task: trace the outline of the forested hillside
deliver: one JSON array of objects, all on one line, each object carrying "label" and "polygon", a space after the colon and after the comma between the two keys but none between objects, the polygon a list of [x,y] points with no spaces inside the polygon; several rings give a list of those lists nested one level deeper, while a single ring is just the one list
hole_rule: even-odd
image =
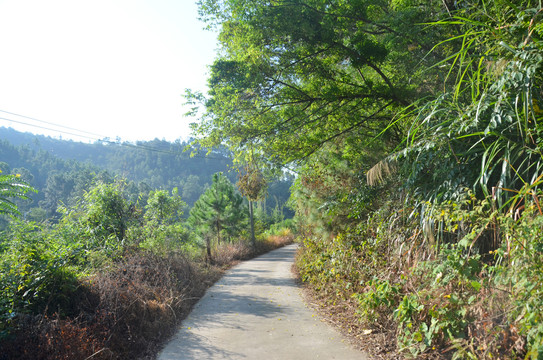
[{"label": "forested hillside", "polygon": [[[233,182],[237,181],[238,173],[233,167],[229,151],[224,148],[209,153],[188,148],[190,143],[178,141],[174,143],[157,140],[133,143],[97,142],[90,144],[18,132],[12,129],[0,128],[0,153],[1,169],[4,174],[18,174],[39,191],[31,196],[33,202],[20,202],[21,212],[34,216],[34,220],[43,219],[44,214],[35,208],[46,210],[45,216],[54,216],[59,203],[72,204],[90,184],[96,176],[105,180],[111,181],[115,178],[122,178],[131,182],[130,187],[131,196],[135,198],[142,192],[148,192],[153,189],[177,189],[184,202],[190,207],[211,183],[213,173],[222,172]],[[269,213],[279,208],[288,217],[292,217],[292,211],[285,206],[293,179],[286,174],[270,181],[267,190],[267,200],[260,205]],[[144,199],[139,201],[145,205]]]},{"label": "forested hillside", "polygon": [[301,279],[315,290],[337,319],[378,357],[435,358],[539,358],[543,356],[542,288],[542,200],[543,166],[541,128],[543,33],[541,1],[475,0],[444,1],[380,0],[199,0],[200,14],[207,25],[220,31],[220,51],[210,70],[208,94],[187,92],[187,100],[203,118],[193,128],[201,146],[227,145],[237,158],[250,159],[259,167],[284,165],[298,172],[292,197],[304,245],[298,263]]}]

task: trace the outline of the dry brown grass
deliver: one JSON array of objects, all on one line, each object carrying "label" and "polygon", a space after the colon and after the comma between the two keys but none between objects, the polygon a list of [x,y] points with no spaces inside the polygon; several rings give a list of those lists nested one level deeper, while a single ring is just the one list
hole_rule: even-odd
[{"label": "dry brown grass", "polygon": [[77,316],[62,318],[57,315],[50,317],[44,314],[39,316],[21,315],[15,319],[17,331],[12,336],[1,343],[0,360],[17,359],[25,360],[58,359],[90,359],[94,360],[111,359],[154,359],[159,348],[174,332],[177,326],[208,288],[219,279],[225,269],[241,261],[292,242],[293,237],[270,237],[258,243],[256,253],[245,243],[224,243],[215,250],[213,264],[192,261],[179,253],[163,257],[139,250],[128,253],[112,267],[81,282],[77,298],[73,298],[70,304]]},{"label": "dry brown grass", "polygon": [[216,247],[213,253],[213,264],[222,267],[228,267],[242,260],[246,260],[292,243],[294,241],[295,237],[290,230],[286,229],[277,235],[268,235],[257,239],[255,249],[246,241],[242,242],[228,243],[222,243]]},{"label": "dry brown grass", "polygon": [[229,267],[237,262],[251,258],[252,252],[250,245],[242,242],[237,242],[233,243],[222,243],[216,247],[213,252],[213,256],[212,260],[214,265],[222,267]]},{"label": "dry brown grass", "polygon": [[85,359],[91,355],[93,360],[100,359],[154,359],[158,346],[174,332],[179,321],[186,316],[195,302],[202,296],[206,289],[220,277],[221,270],[215,267],[205,267],[192,262],[180,254],[176,254],[166,257],[160,257],[150,253],[136,252],[126,256],[116,264],[115,268],[93,276],[80,285],[86,295],[76,299],[80,314],[75,318],[49,318],[45,316],[22,316],[17,319],[18,330],[12,338],[2,344],[3,350],[0,359]]},{"label": "dry brown grass", "polygon": [[282,229],[282,231],[277,234],[267,235],[257,241],[255,255],[259,255],[278,248],[288,245],[293,243],[295,239],[295,235],[288,229]]}]

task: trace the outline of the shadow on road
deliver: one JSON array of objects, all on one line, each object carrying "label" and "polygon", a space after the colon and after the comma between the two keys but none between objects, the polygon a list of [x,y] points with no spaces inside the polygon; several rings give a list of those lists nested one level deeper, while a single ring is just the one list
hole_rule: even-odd
[{"label": "shadow on road", "polygon": [[365,359],[359,352],[354,351],[337,339],[338,335],[323,324],[306,308],[301,299],[290,269],[296,249],[294,244],[237,266],[229,272],[207,292],[188,317],[175,337],[160,355],[159,360],[233,359],[271,359],[275,360],[292,359],[312,360],[319,359]]},{"label": "shadow on road", "polygon": [[167,354],[163,354],[160,358],[162,360],[176,360],[183,359],[188,360],[195,359],[238,359],[247,358],[245,355],[224,349],[213,345],[206,337],[192,333],[187,333],[184,339],[180,339],[170,345],[169,351]]}]

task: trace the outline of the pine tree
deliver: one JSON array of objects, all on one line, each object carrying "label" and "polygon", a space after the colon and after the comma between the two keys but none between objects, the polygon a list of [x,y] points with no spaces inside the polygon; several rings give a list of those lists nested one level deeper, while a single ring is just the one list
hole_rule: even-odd
[{"label": "pine tree", "polygon": [[190,212],[189,221],[192,225],[206,240],[207,255],[211,258],[211,240],[214,235],[219,245],[222,239],[221,236],[224,232],[230,237],[237,235],[241,229],[241,225],[246,217],[246,210],[243,204],[242,197],[236,193],[233,184],[221,173],[217,173],[213,175],[213,181],[211,187],[206,190],[195,203]]}]

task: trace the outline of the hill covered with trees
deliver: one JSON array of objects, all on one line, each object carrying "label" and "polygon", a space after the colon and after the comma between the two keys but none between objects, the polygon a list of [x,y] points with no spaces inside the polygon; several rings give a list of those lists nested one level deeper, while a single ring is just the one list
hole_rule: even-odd
[{"label": "hill covered with trees", "polygon": [[[72,204],[96,177],[109,181],[115,178],[122,178],[128,180],[132,198],[137,198],[140,192],[148,192],[153,189],[177,189],[184,202],[190,207],[211,183],[212,175],[217,172],[222,172],[233,182],[237,181],[238,174],[233,167],[229,151],[224,148],[213,150],[209,155],[206,150],[187,149],[189,142],[177,141],[173,143],[156,139],[152,141],[131,143],[97,142],[90,144],[18,132],[12,129],[0,128],[0,168],[4,174],[20,174],[22,178],[39,191],[31,196],[33,201],[19,204],[23,213],[27,213],[37,220],[54,216],[59,203]],[[291,217],[293,212],[284,206],[289,196],[289,189],[293,179],[286,174],[269,182],[267,197],[259,206],[269,214],[275,211]],[[139,201],[145,206],[145,197]]]}]

